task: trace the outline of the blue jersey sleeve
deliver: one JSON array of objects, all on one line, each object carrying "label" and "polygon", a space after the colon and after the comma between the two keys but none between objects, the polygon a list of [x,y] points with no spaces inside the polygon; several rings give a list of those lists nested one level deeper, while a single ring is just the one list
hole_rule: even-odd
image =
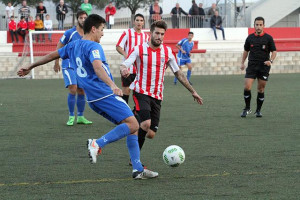
[{"label": "blue jersey sleeve", "polygon": [[72,30],[72,29],[65,31],[64,35],[61,37],[60,42],[65,45],[69,42],[70,38],[71,35],[73,31]]},{"label": "blue jersey sleeve", "polygon": [[60,56],[60,58],[65,59],[69,59],[68,51],[69,53],[70,51],[68,50],[69,46],[69,45],[67,45],[63,47],[58,50],[58,52]]},{"label": "blue jersey sleeve", "polygon": [[185,37],[184,39],[180,40],[177,44],[181,46],[182,46],[184,42],[186,39]]},{"label": "blue jersey sleeve", "polygon": [[106,58],[105,57],[104,52],[101,45],[97,43],[93,43],[93,45],[91,45],[89,55],[89,59],[92,64],[94,60],[99,60],[103,62],[106,62]]}]

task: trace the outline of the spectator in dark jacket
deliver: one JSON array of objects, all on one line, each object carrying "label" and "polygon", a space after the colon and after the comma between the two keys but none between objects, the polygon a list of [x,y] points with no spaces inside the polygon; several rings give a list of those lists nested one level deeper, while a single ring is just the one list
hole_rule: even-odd
[{"label": "spectator in dark jacket", "polygon": [[199,9],[195,1],[196,0],[193,0],[192,3],[192,7],[190,9],[189,13],[191,16],[191,22],[190,20],[191,24],[190,27],[193,28],[197,27],[197,24],[200,24],[198,23],[199,21]]},{"label": "spectator in dark jacket", "polygon": [[200,20],[199,27],[202,28],[203,28],[203,22],[205,17],[205,13],[203,7],[202,9],[203,4],[201,3],[199,3],[199,10]]},{"label": "spectator in dark jacket", "polygon": [[64,28],[64,22],[66,15],[68,12],[68,10],[66,4],[65,5],[64,0],[60,0],[60,3],[57,5],[56,10],[57,15],[56,16],[57,19],[59,24],[58,23],[58,28],[59,30],[63,30]]},{"label": "spectator in dark jacket", "polygon": [[161,15],[163,12],[162,8],[160,7],[158,3],[160,1],[156,0],[155,0],[153,5],[150,6],[150,11],[149,9],[150,15],[150,27],[151,25],[154,21],[161,20],[161,18],[162,20]]},{"label": "spectator in dark jacket", "polygon": [[43,4],[43,2],[40,2],[38,6],[36,7],[36,11],[37,15],[39,15],[41,20],[44,22],[44,14],[47,14],[47,12],[46,8]]},{"label": "spectator in dark jacket", "polygon": [[220,15],[219,17],[219,12],[217,11],[215,11],[215,15],[211,17],[210,24],[211,24],[211,28],[212,28],[214,32],[215,37],[216,41],[217,39],[216,29],[218,29],[222,31],[223,40],[225,40],[225,35],[224,30],[222,26],[222,19]]},{"label": "spectator in dark jacket", "polygon": [[185,14],[183,15],[187,15],[189,14],[185,12],[179,5],[179,3],[176,3],[176,7],[175,7],[172,9],[170,15],[171,13],[172,19],[172,28],[180,28],[179,25],[179,20],[181,17],[181,13]]}]

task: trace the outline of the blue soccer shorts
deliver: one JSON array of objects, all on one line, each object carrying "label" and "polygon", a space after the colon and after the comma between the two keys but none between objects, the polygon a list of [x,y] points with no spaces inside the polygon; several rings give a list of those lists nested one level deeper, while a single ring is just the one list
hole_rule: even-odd
[{"label": "blue soccer shorts", "polygon": [[81,88],[77,80],[76,75],[76,71],[72,68],[65,68],[67,69],[62,69],[62,72],[65,84],[65,87],[68,88],[68,86],[73,85],[77,85],[79,89],[80,88]]},{"label": "blue soccer shorts", "polygon": [[191,59],[190,58],[186,59],[184,59],[178,58],[178,65],[181,66],[185,65],[189,63],[191,63]]},{"label": "blue soccer shorts", "polygon": [[118,124],[125,119],[134,115],[131,110],[127,103],[120,97],[116,95],[112,95],[103,99],[93,102],[89,102],[89,105],[91,108],[93,110],[115,124]]}]

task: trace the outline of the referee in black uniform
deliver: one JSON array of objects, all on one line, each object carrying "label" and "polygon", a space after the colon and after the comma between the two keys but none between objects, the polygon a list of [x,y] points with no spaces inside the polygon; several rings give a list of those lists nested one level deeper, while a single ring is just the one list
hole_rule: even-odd
[{"label": "referee in black uniform", "polygon": [[[250,108],[251,96],[251,90],[253,82],[257,77],[258,81],[257,91],[258,90],[257,96],[257,100],[256,117],[262,117],[261,110],[262,105],[264,101],[264,90],[269,76],[269,72],[272,64],[277,54],[275,44],[272,37],[268,34],[264,32],[265,22],[264,17],[257,17],[254,22],[255,33],[249,35],[245,42],[244,49],[241,66],[241,70],[245,70],[245,65],[244,63],[247,58],[249,53],[248,66],[246,70],[244,89],[244,93],[245,107],[240,117],[245,117],[251,112]],[[271,57],[269,56],[271,51]]]}]

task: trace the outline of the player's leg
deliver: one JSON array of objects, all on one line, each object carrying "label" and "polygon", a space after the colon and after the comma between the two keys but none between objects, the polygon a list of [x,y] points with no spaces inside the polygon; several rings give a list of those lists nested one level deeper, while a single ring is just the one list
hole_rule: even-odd
[{"label": "player's leg", "polygon": [[92,163],[96,163],[96,158],[99,152],[102,148],[108,144],[127,136],[127,145],[130,158],[132,162],[133,172],[133,178],[138,179],[154,178],[158,176],[158,173],[150,171],[151,170],[144,169],[140,161],[140,152],[138,144],[138,140],[137,131],[139,127],[138,123],[126,102],[120,97],[113,95],[97,102],[89,103],[90,107],[96,112],[100,114],[112,122],[118,125],[113,129],[97,140],[93,140],[89,139],[88,141],[89,155]]},{"label": "player's leg", "polygon": [[188,68],[187,73],[187,79],[192,86],[192,84],[190,80],[192,72],[192,68],[191,59],[190,59],[188,60],[187,60],[186,64]]},{"label": "player's leg", "polygon": [[151,118],[151,123],[146,136],[147,138],[152,139],[154,138],[156,133],[158,129],[160,116],[161,104],[161,100],[159,100],[152,98],[151,101],[151,110],[150,114]]},{"label": "player's leg", "polygon": [[85,94],[83,89],[78,86],[77,87],[77,124],[92,124],[92,122],[86,119],[83,114],[84,113],[86,101],[85,100]]},{"label": "player's leg", "polygon": [[243,97],[244,95],[245,106],[241,115],[241,117],[245,117],[249,114],[251,113],[250,104],[251,106],[251,96],[252,98],[251,91],[253,83],[257,77],[257,73],[258,73],[256,69],[257,63],[249,62],[246,71],[244,85],[244,92]]},{"label": "player's leg", "polygon": [[257,97],[257,106],[255,114],[256,114],[256,117],[262,117],[261,110],[264,100],[265,94],[264,96],[264,91],[268,80],[270,68],[271,67],[265,66],[260,67],[263,69],[259,75],[258,74],[258,79],[257,92],[258,90]]},{"label": "player's leg", "polygon": [[69,111],[69,118],[66,125],[71,126],[74,124],[75,117],[75,115],[74,113],[76,100],[77,84],[76,76],[74,74],[74,70],[69,68],[65,69],[63,69],[62,72],[65,84],[65,87],[68,88],[69,93],[68,94],[67,102]]},{"label": "player's leg", "polygon": [[255,79],[251,78],[245,78],[244,87],[244,95],[245,107],[242,112],[241,117],[245,117],[249,114],[251,113],[250,105],[251,103],[251,90],[253,83]]}]

